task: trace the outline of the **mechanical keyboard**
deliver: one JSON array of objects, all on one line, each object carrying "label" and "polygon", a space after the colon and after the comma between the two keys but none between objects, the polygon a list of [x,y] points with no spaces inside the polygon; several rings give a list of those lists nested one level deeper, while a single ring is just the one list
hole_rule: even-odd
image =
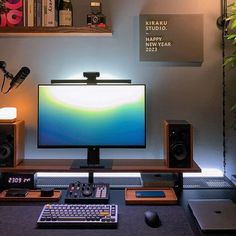
[{"label": "mechanical keyboard", "polygon": [[95,228],[116,228],[118,224],[118,206],[114,204],[94,205],[96,204],[46,204],[43,208],[38,219],[37,224],[40,227],[62,227]]}]

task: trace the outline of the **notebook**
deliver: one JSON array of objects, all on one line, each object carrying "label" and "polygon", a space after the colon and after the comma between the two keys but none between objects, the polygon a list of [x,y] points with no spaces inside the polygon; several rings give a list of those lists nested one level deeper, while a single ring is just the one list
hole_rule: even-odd
[{"label": "notebook", "polygon": [[236,205],[232,200],[228,199],[192,199],[188,201],[189,206],[200,227],[202,231],[236,231]]}]

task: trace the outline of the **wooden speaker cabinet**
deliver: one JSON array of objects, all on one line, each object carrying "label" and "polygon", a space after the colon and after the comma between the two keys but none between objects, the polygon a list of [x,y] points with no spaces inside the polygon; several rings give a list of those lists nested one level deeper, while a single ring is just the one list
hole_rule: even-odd
[{"label": "wooden speaker cabinet", "polygon": [[193,164],[193,144],[192,125],[187,122],[188,121],[182,120],[165,120],[164,123],[164,157],[166,161],[167,166],[170,168],[191,168]]},{"label": "wooden speaker cabinet", "polygon": [[23,160],[24,156],[24,121],[17,121],[13,123],[0,123],[0,167],[14,167],[16,166]]}]

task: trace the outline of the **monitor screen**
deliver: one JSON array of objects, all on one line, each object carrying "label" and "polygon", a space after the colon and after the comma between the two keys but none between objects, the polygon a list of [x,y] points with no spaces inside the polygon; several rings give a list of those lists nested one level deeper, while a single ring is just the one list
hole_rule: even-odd
[{"label": "monitor screen", "polygon": [[39,85],[38,96],[38,147],[45,148],[88,147],[118,147],[137,148],[145,147],[146,143],[145,105],[145,85],[117,84],[108,85],[56,84]]}]

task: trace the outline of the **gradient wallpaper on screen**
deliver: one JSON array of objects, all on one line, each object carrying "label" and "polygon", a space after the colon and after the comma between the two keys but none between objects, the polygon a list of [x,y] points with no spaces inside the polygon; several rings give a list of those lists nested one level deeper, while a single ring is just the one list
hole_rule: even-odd
[{"label": "gradient wallpaper on screen", "polygon": [[39,85],[39,91],[38,124],[38,145],[42,147],[53,146],[57,147],[64,146],[138,146],[145,146],[145,85],[52,85]]}]

